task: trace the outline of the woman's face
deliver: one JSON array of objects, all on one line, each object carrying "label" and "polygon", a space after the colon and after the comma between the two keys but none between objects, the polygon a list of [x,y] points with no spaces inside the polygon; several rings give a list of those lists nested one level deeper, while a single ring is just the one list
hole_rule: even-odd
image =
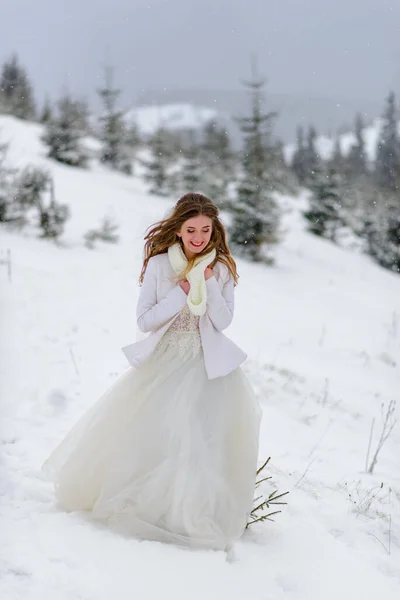
[{"label": "woman's face", "polygon": [[178,234],[178,236],[182,238],[185,253],[188,259],[192,258],[195,255],[203,251],[209,242],[212,234],[212,222],[211,218],[204,215],[199,215],[193,217],[184,222]]}]

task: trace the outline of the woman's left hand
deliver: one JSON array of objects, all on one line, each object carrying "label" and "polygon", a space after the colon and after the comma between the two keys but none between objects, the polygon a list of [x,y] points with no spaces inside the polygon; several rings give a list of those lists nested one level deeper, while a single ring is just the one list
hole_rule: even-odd
[{"label": "woman's left hand", "polygon": [[210,267],[206,267],[205,272],[204,270],[205,280],[206,280],[210,279],[213,275],[213,271]]}]

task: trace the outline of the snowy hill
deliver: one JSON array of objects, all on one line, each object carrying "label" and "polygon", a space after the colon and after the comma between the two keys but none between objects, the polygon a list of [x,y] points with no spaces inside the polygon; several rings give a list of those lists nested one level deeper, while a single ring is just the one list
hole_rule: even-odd
[{"label": "snowy hill", "polygon": [[157,129],[161,127],[174,132],[184,132],[191,131],[200,132],[208,121],[215,121],[220,127],[224,127],[229,134],[232,144],[235,148],[239,149],[242,143],[240,131],[231,115],[225,112],[204,106],[201,106],[188,103],[177,103],[175,104],[161,104],[154,106],[144,106],[132,108],[125,113],[125,122],[128,124],[136,124],[141,135],[145,138],[152,135]]},{"label": "snowy hill", "polygon": [[[365,127],[363,131],[365,143],[366,156],[371,163],[375,160],[376,150],[382,124],[382,119],[376,118],[370,126]],[[323,160],[329,159],[333,154],[335,142],[335,138],[321,135],[316,138],[315,144],[316,150]],[[341,149],[343,155],[347,155],[351,148],[356,143],[356,138],[353,132],[348,132],[338,136]],[[290,162],[296,149],[296,143],[294,142],[285,146],[285,159]],[[400,121],[397,128],[400,134]]]},{"label": "snowy hill", "polygon": [[[395,427],[381,450],[373,476],[364,473],[371,423],[375,418],[370,461],[381,431],[381,407],[398,398],[400,386],[400,277],[378,267],[368,258],[307,234],[300,213],[306,198],[282,197],[285,237],[276,250],[276,266],[269,268],[237,260],[240,279],[237,289],[235,321],[226,333],[249,353],[244,367],[259,397],[263,411],[259,463],[271,455],[270,480],[263,484],[263,492],[289,490],[288,504],[272,523],[261,524],[246,532],[232,553],[183,550],[172,546],[121,538],[78,514],[64,514],[56,508],[51,486],[39,473],[42,462],[79,417],[127,367],[120,347],[136,339],[135,312],[145,227],[163,217],[174,201],[148,196],[141,179],[108,172],[93,159],[90,170],[72,169],[47,160],[40,139],[40,126],[0,116],[1,139],[10,141],[9,162],[16,166],[44,164],[54,175],[57,201],[70,205],[72,215],[59,246],[38,239],[32,228],[19,233],[0,228],[0,248],[11,250],[12,270],[10,282],[4,265],[0,265],[0,307],[3,318],[0,341],[0,374],[2,382],[0,480],[0,596],[8,600],[53,598],[59,600],[157,599],[163,597],[178,600],[338,600],[399,599],[400,589],[400,423]],[[120,244],[88,250],[83,244],[82,235],[107,213],[119,224]]]},{"label": "snowy hill", "polygon": [[146,106],[134,108],[125,113],[125,118],[127,122],[134,122],[138,126],[140,133],[147,135],[151,135],[161,126],[171,130],[193,129],[197,129],[201,127],[210,120],[219,118],[218,111],[205,107],[195,106],[191,104],[165,104],[154,106]]}]

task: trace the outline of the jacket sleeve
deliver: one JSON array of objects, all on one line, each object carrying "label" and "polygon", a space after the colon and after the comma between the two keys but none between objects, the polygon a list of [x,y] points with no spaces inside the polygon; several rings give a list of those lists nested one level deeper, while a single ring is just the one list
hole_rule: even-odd
[{"label": "jacket sleeve", "polygon": [[137,324],[140,330],[145,333],[157,330],[178,313],[185,305],[187,301],[187,297],[185,293],[179,285],[170,290],[166,296],[157,303],[157,270],[153,260],[149,259],[143,282],[140,291],[136,310]]},{"label": "jacket sleeve", "polygon": [[206,281],[207,297],[207,312],[215,328],[220,331],[227,328],[232,322],[234,311],[234,280],[230,275],[223,287],[222,291],[215,276],[213,276]]}]

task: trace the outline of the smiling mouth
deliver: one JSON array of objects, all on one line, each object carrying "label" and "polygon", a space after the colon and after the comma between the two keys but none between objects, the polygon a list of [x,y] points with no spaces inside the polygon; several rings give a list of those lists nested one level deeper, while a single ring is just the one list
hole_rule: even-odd
[{"label": "smiling mouth", "polygon": [[203,244],[204,243],[196,244],[192,242],[191,241],[191,245],[197,248],[201,247]]}]

